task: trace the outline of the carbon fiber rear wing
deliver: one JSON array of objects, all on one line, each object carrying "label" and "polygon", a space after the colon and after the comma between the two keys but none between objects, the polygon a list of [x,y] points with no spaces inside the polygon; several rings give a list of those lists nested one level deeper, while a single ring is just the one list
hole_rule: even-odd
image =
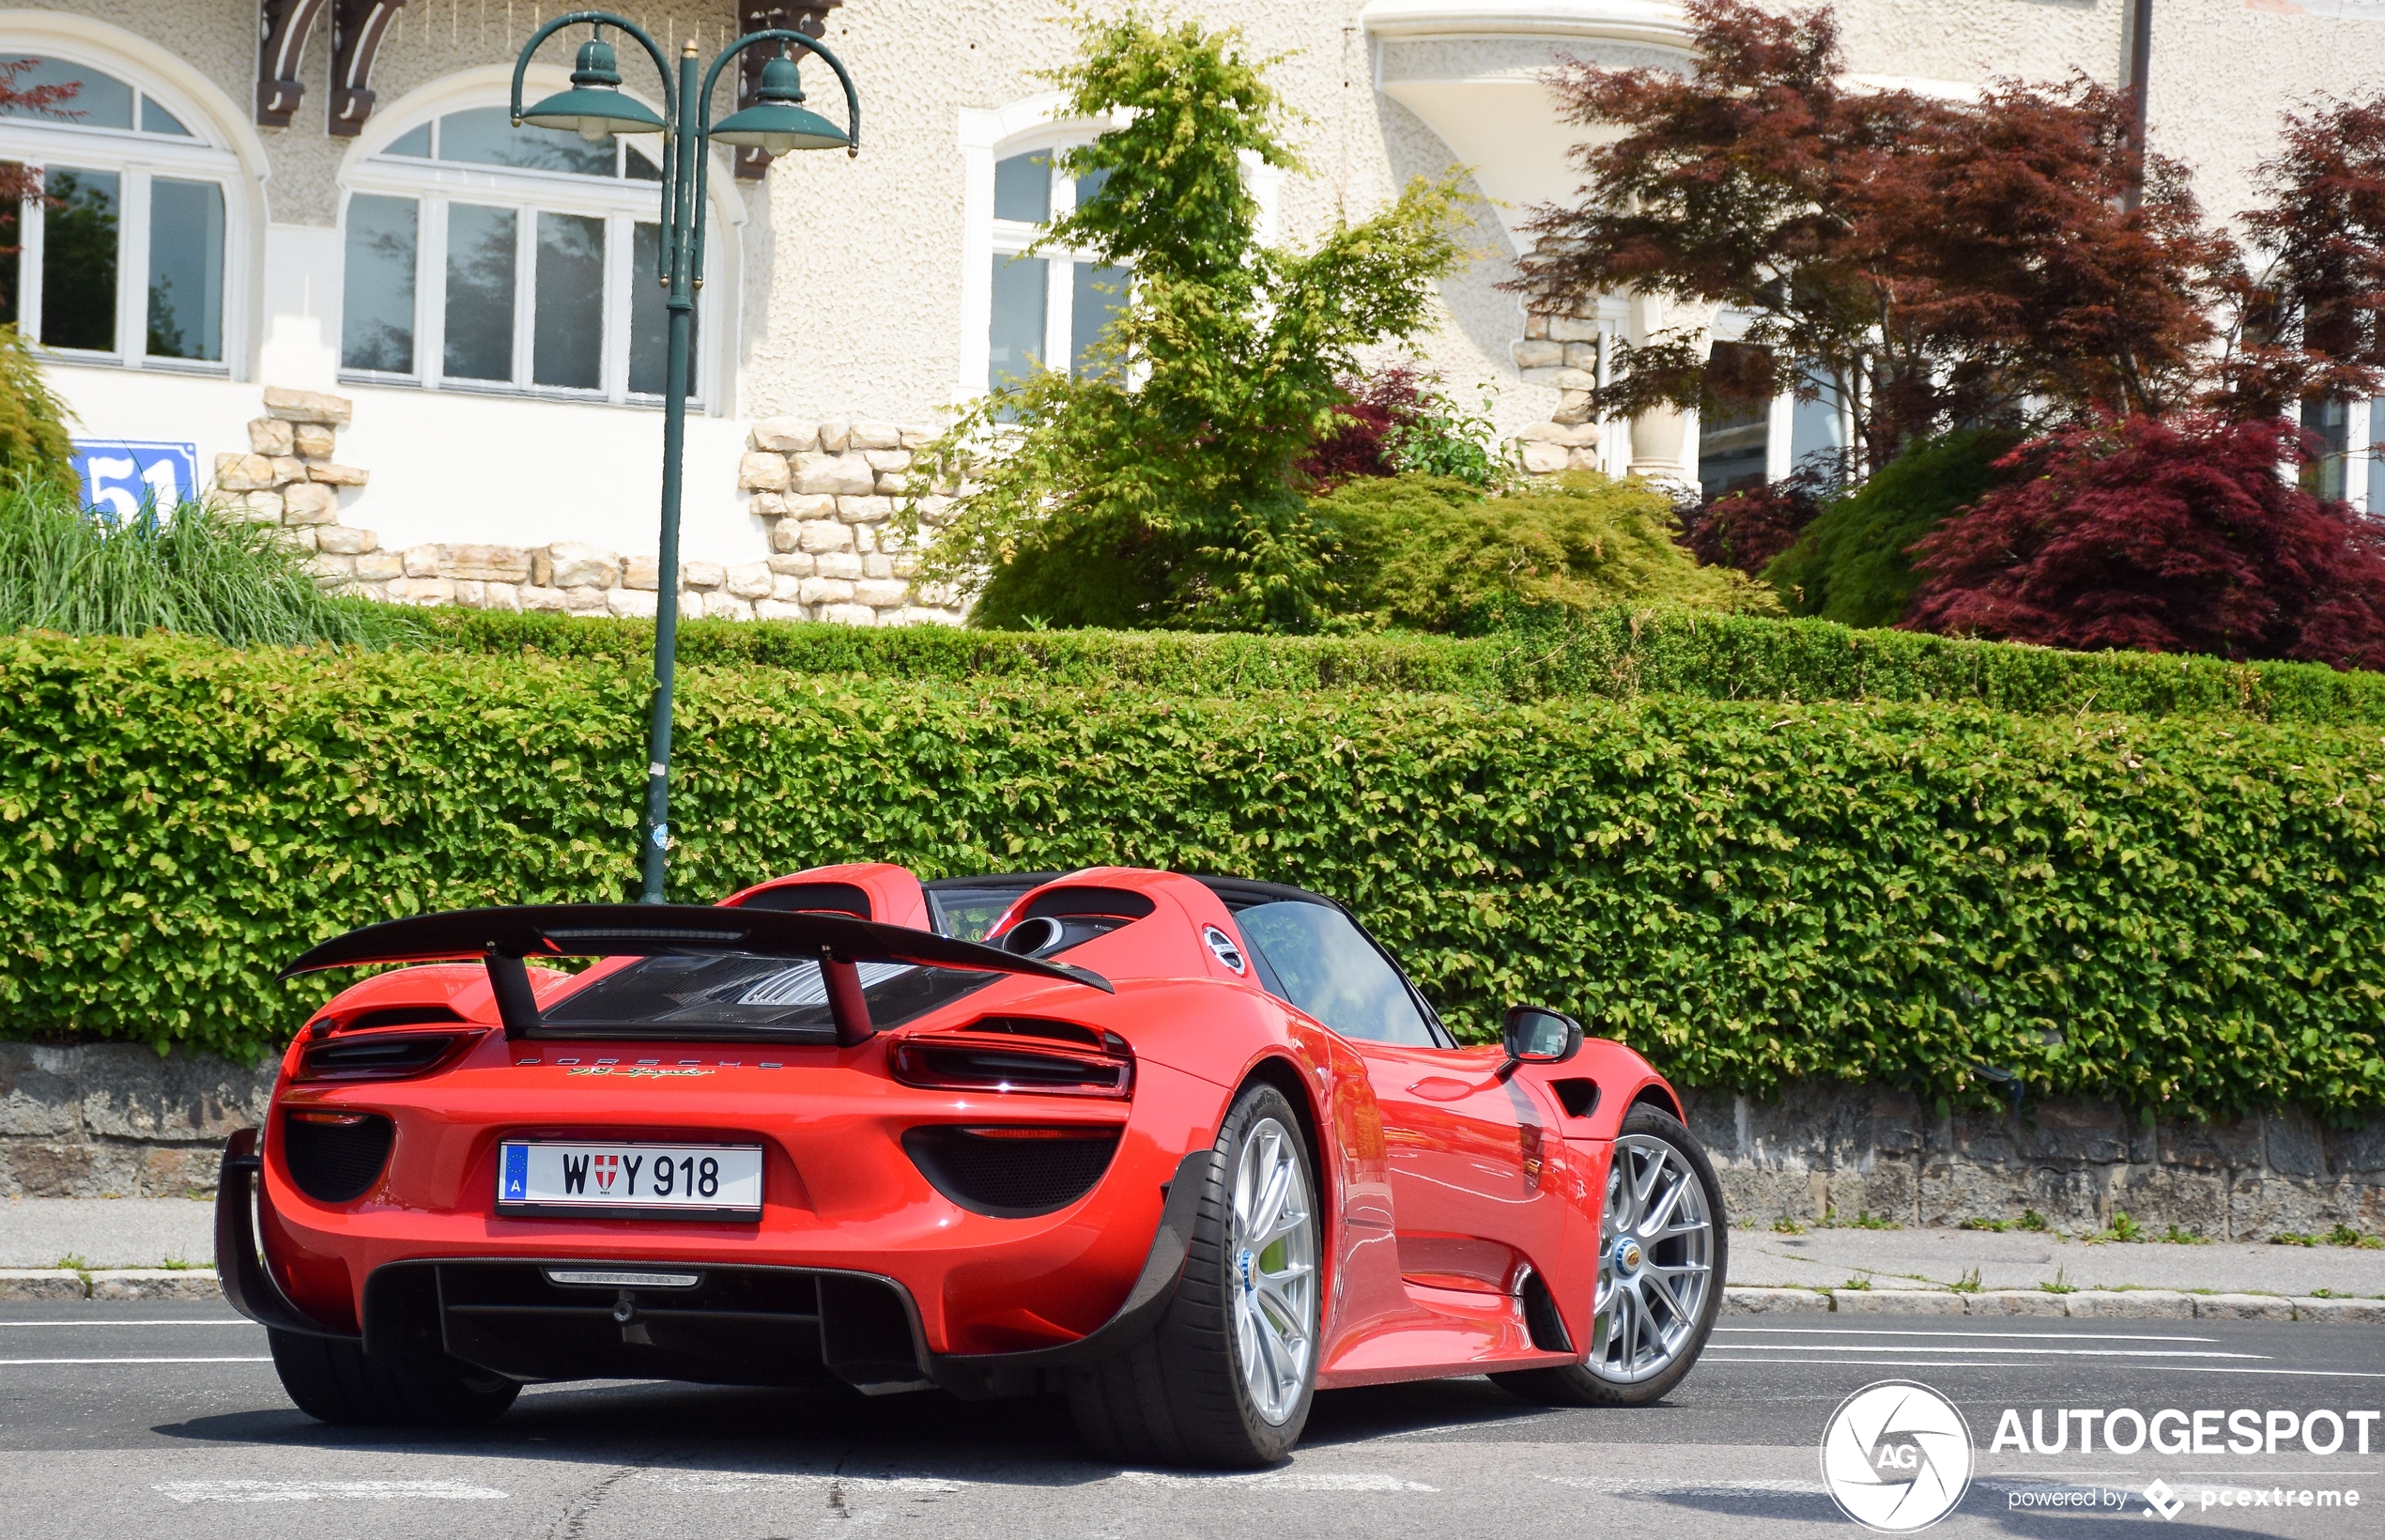
[{"label": "carbon fiber rear wing", "polygon": [[533,905],[445,912],[375,924],[323,942],[285,968],[283,978],[333,967],[478,959],[485,962],[506,1034],[515,1039],[538,1027],[541,1016],[524,963],[533,958],[733,954],[813,960],[820,964],[838,1043],[850,1046],[867,1040],[874,1031],[856,965],[868,962],[1039,977],[1116,993],[1098,973],[927,932],[832,914],[700,906],[628,903]]}]

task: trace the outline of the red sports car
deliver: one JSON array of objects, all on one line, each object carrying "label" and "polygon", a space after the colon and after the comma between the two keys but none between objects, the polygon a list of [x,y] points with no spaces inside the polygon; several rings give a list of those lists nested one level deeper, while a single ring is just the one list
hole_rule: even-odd
[{"label": "red sports car", "polygon": [[[869,1394],[937,1389],[971,1398],[1062,1391],[1089,1443],[1118,1459],[1239,1466],[1279,1459],[1297,1442],[1316,1389],[1485,1373],[1525,1397],[1573,1405],[1637,1405],[1662,1397],[1695,1363],[1719,1307],[1727,1233],[1718,1185],[1672,1090],[1638,1055],[1537,1007],[1510,1010],[1502,1046],[1460,1047],[1389,955],[1335,902],[1289,886],[1123,868],[921,882],[900,866],[809,870],[707,906],[562,905],[443,913],[368,927],[315,947],[289,971],[392,962],[318,1011],[286,1053],[266,1128],[234,1136],[218,1197],[218,1258],[231,1302],[268,1328],[281,1380],[303,1410],[332,1423],[466,1424],[501,1415],[525,1381],[637,1377],[744,1385],[840,1381]],[[546,960],[594,957],[577,973]]]}]

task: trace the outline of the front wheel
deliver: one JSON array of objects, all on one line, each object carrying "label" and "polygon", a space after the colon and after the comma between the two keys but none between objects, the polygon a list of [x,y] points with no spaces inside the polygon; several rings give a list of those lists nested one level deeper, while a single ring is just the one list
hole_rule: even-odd
[{"label": "front wheel", "polygon": [[1544,1404],[1579,1406],[1641,1406],[1660,1400],[1686,1375],[1707,1343],[1722,1301],[1728,1240],[1720,1190],[1709,1160],[1684,1125],[1668,1114],[1642,1104],[1629,1112],[1615,1141],[1603,1207],[1591,1345],[1580,1363],[1490,1376],[1509,1392]]},{"label": "front wheel", "polygon": [[498,1376],[475,1374],[447,1360],[437,1366],[410,1365],[393,1366],[365,1354],[359,1343],[269,1329],[269,1348],[278,1375],[291,1399],[311,1417],[334,1424],[456,1428],[482,1425],[502,1415],[519,1395],[520,1384]]},{"label": "front wheel", "polygon": [[1163,1318],[1148,1336],[1106,1362],[1070,1374],[1066,1384],[1074,1419],[1088,1444],[1111,1459],[1223,1467],[1261,1466],[1283,1458],[1298,1441],[1314,1393],[1320,1317],[1319,1279],[1320,1226],[1311,1159],[1300,1123],[1282,1091],[1262,1084],[1243,1090],[1225,1117],[1193,1226],[1182,1279]]}]

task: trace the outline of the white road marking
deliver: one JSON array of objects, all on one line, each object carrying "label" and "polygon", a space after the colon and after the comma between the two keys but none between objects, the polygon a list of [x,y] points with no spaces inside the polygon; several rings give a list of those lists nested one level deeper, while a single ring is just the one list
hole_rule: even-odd
[{"label": "white road marking", "polygon": [[1270,1491],[1337,1493],[1433,1493],[1439,1488],[1385,1473],[1305,1471],[1296,1470],[1244,1475],[1204,1475],[1132,1471],[1121,1471],[1114,1480],[1132,1485],[1182,1489],[1216,1489],[1227,1487]]},{"label": "white road marking", "polygon": [[638,1480],[658,1483],[675,1493],[716,1494],[776,1489],[821,1489],[832,1486],[860,1494],[912,1493],[951,1494],[969,1484],[952,1479],[919,1477],[876,1477],[808,1472],[640,1471]]},{"label": "white road marking", "polygon": [[254,1363],[267,1363],[272,1362],[269,1356],[238,1357],[224,1356],[161,1357],[61,1357],[0,1359],[1,1366],[131,1364]]},{"label": "white road marking", "polygon": [[[2077,1356],[2170,1359],[2183,1358],[2267,1360],[2270,1355],[2264,1355],[2199,1349],[2010,1348],[1976,1346],[1932,1348],[1918,1344],[1878,1346],[1836,1343],[1828,1345],[1831,1350],[1848,1353],[1908,1352],[1921,1350],[1955,1354],[2022,1356]],[[1737,1343],[1727,1345],[1730,1352],[1808,1352],[1815,1350],[1815,1345]]]},{"label": "white road marking", "polygon": [[[1885,1365],[1929,1367],[1943,1369],[1972,1368],[2002,1370],[2030,1367],[2034,1365],[1948,1357],[1922,1359],[1739,1359],[1719,1357],[1710,1353],[1700,1360],[1700,1363],[1746,1366],[1830,1366],[1868,1368]],[[2385,1380],[2385,1373],[2269,1367],[2237,1367],[2164,1363],[2159,1365],[2164,1372],[2372,1378]]]},{"label": "white road marking", "polygon": [[1715,1335],[1767,1335],[1938,1337],[1975,1340],[2029,1340],[2211,1343],[2220,1339],[2172,1334],[2129,1334],[2116,1333],[1934,1331],[1881,1329],[1778,1327],[1762,1328],[1739,1328],[1716,1327]]},{"label": "white road marking", "polygon": [[173,1500],[184,1503],[208,1502],[253,1503],[321,1501],[391,1501],[403,1500],[483,1501],[507,1500],[508,1492],[454,1480],[399,1481],[304,1481],[218,1480],[155,1483],[154,1489]]},{"label": "white road marking", "polygon": [[0,1321],[0,1329],[61,1327],[74,1329],[176,1326],[238,1327],[262,1330],[257,1323],[240,1318],[195,1318],[119,1319],[83,1321],[59,1320],[38,1321]]}]

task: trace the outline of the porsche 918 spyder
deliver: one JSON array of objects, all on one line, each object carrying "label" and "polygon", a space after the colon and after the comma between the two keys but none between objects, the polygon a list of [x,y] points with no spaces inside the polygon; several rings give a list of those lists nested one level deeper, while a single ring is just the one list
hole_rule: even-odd
[{"label": "porsche 918 spyder", "polygon": [[1316,1390],[1484,1373],[1522,1396],[1565,1405],[1642,1405],[1667,1394],[1697,1360],[1720,1305],[1727,1233],[1720,1192],[1672,1089],[1641,1057],[1549,1009],[1511,1009],[1500,1045],[1461,1047],[1388,953],[1336,902],[1289,886],[1121,868],[921,882],[900,866],[817,868],[710,905],[552,905],[441,913],[370,926],[315,947],[289,972],[399,962],[343,991],[310,1020],[285,1054],[265,1126],[232,1138],[218,1194],[218,1255],[227,1298],[266,1327],[282,1383],[300,1409],[330,1423],[463,1424],[500,1416],[526,1382],[608,1377],[992,1396],[1064,1393],[1087,1442],[1115,1459],[1227,1466],[1272,1462],[1297,1443]]}]

